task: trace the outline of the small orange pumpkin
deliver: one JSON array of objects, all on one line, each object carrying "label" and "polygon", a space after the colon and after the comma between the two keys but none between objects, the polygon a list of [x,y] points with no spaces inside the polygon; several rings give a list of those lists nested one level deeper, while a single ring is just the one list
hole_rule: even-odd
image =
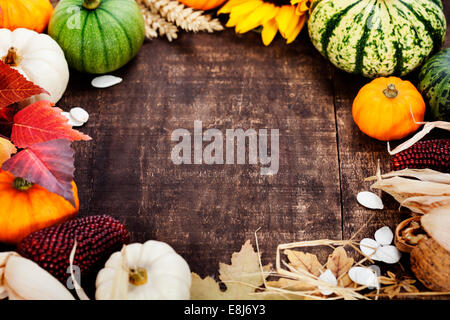
[{"label": "small orange pumpkin", "polygon": [[422,122],[424,118],[426,108],[425,103],[421,95],[411,82],[395,77],[382,77],[373,80],[362,88],[357,95],[353,103],[352,111],[354,120],[360,130],[369,136],[377,139],[383,141],[395,140],[403,138],[416,131],[421,126],[415,122]]},{"label": "small orange pumpkin", "polygon": [[76,207],[75,209],[72,204],[60,196],[50,192],[43,188],[37,185],[28,183],[23,178],[16,178],[8,172],[0,170],[0,242],[12,244],[16,244],[25,237],[33,232],[67,220],[73,217],[77,214],[79,207],[79,201],[77,193],[77,188],[74,182],[72,183]]},{"label": "small orange pumpkin", "polygon": [[33,30],[40,33],[46,29],[53,11],[53,8],[49,0],[0,0],[0,28],[6,28],[12,31],[18,28],[25,28]]},{"label": "small orange pumpkin", "polygon": [[179,0],[180,2],[189,7],[199,10],[210,10],[218,7],[228,0]]}]

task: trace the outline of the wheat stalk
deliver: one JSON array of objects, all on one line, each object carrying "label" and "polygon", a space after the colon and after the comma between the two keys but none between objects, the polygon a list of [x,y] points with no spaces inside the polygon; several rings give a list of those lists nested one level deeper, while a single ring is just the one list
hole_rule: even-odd
[{"label": "wheat stalk", "polygon": [[169,22],[159,15],[152,12],[145,7],[141,5],[141,11],[143,15],[145,22],[145,30],[147,38],[151,39],[158,38],[158,32],[160,36],[166,36],[169,42],[178,37],[177,33],[179,29],[173,23]]},{"label": "wheat stalk", "polygon": [[220,31],[224,29],[217,17],[213,19],[210,15],[205,15],[203,11],[195,10],[191,8],[188,8],[176,0],[138,0],[139,3],[144,6],[154,14],[158,14],[169,22],[186,31],[198,32],[203,31],[211,33],[215,31]]}]

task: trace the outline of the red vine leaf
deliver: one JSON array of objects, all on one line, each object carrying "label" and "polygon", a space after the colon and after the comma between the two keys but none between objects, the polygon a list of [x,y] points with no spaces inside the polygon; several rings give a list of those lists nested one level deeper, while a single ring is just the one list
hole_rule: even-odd
[{"label": "red vine leaf", "polygon": [[74,152],[70,146],[71,142],[65,139],[58,139],[50,141],[35,144],[21,151],[8,160],[3,164],[2,169],[11,172],[14,176],[23,178],[28,181],[39,185],[45,188],[49,191],[58,194],[70,202],[75,206],[75,202],[72,187],[73,174],[75,169],[74,164]]},{"label": "red vine leaf", "polygon": [[0,108],[6,106],[10,105],[14,103],[22,101],[30,97],[38,94],[45,93],[49,94],[48,92],[40,87],[29,81],[16,70],[12,68],[7,64],[0,60]]},{"label": "red vine leaf", "polygon": [[25,148],[36,143],[57,139],[66,139],[72,141],[84,140],[87,141],[92,139],[90,137],[72,128],[68,123],[68,119],[61,114],[62,110],[56,107],[53,107],[53,102],[43,100],[34,103],[19,111],[13,118],[14,123],[12,129],[11,140],[18,148]]},{"label": "red vine leaf", "polygon": [[13,144],[8,140],[7,139],[0,136],[0,168],[4,162],[9,159],[10,159],[11,155],[17,152],[17,150]]},{"label": "red vine leaf", "polygon": [[14,105],[9,105],[7,106],[0,106],[0,123],[3,122],[12,122],[16,107],[15,109]]}]

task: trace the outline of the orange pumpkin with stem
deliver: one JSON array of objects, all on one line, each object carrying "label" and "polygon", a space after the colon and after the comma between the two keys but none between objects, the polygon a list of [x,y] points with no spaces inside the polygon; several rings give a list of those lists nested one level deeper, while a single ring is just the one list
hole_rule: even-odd
[{"label": "orange pumpkin with stem", "polygon": [[218,7],[223,4],[227,0],[179,0],[180,2],[189,7],[199,10],[210,10]]},{"label": "orange pumpkin with stem", "polygon": [[0,242],[12,244],[16,244],[25,237],[33,232],[67,220],[75,216],[79,209],[79,202],[76,184],[72,182],[76,207],[59,195],[52,193],[36,184],[32,184],[21,178],[16,178],[8,172],[0,170]]},{"label": "orange pumpkin with stem", "polygon": [[422,122],[424,118],[426,107],[425,103],[421,95],[411,82],[395,77],[382,77],[373,80],[362,88],[359,92],[354,101],[352,111],[354,120],[362,132],[372,137],[382,141],[396,140],[403,138],[416,131],[421,126],[416,122]]},{"label": "orange pumpkin with stem", "polygon": [[0,0],[0,28],[6,28],[12,31],[18,28],[25,28],[33,30],[40,33],[45,30],[49,22],[51,16],[53,12],[53,8],[49,0]]}]

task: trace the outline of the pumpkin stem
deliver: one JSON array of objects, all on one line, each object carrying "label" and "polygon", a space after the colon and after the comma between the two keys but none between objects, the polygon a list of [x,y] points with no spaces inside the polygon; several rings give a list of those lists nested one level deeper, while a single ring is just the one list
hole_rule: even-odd
[{"label": "pumpkin stem", "polygon": [[15,47],[10,47],[7,54],[1,59],[4,63],[14,67],[18,66],[21,60],[21,57],[18,55],[17,50]]},{"label": "pumpkin stem", "polygon": [[33,184],[22,178],[18,177],[14,179],[13,183],[13,187],[18,190],[21,191],[26,191],[32,187],[33,185]]},{"label": "pumpkin stem", "polygon": [[147,274],[147,270],[143,268],[138,268],[140,267],[136,268],[129,268],[129,282],[134,285],[138,286],[146,284],[148,279]]},{"label": "pumpkin stem", "polygon": [[83,4],[81,5],[85,8],[89,10],[93,10],[99,7],[101,0],[84,0]]},{"label": "pumpkin stem", "polygon": [[398,96],[398,92],[399,93],[394,84],[389,84],[386,89],[383,90],[384,95],[388,98],[394,98]]}]

